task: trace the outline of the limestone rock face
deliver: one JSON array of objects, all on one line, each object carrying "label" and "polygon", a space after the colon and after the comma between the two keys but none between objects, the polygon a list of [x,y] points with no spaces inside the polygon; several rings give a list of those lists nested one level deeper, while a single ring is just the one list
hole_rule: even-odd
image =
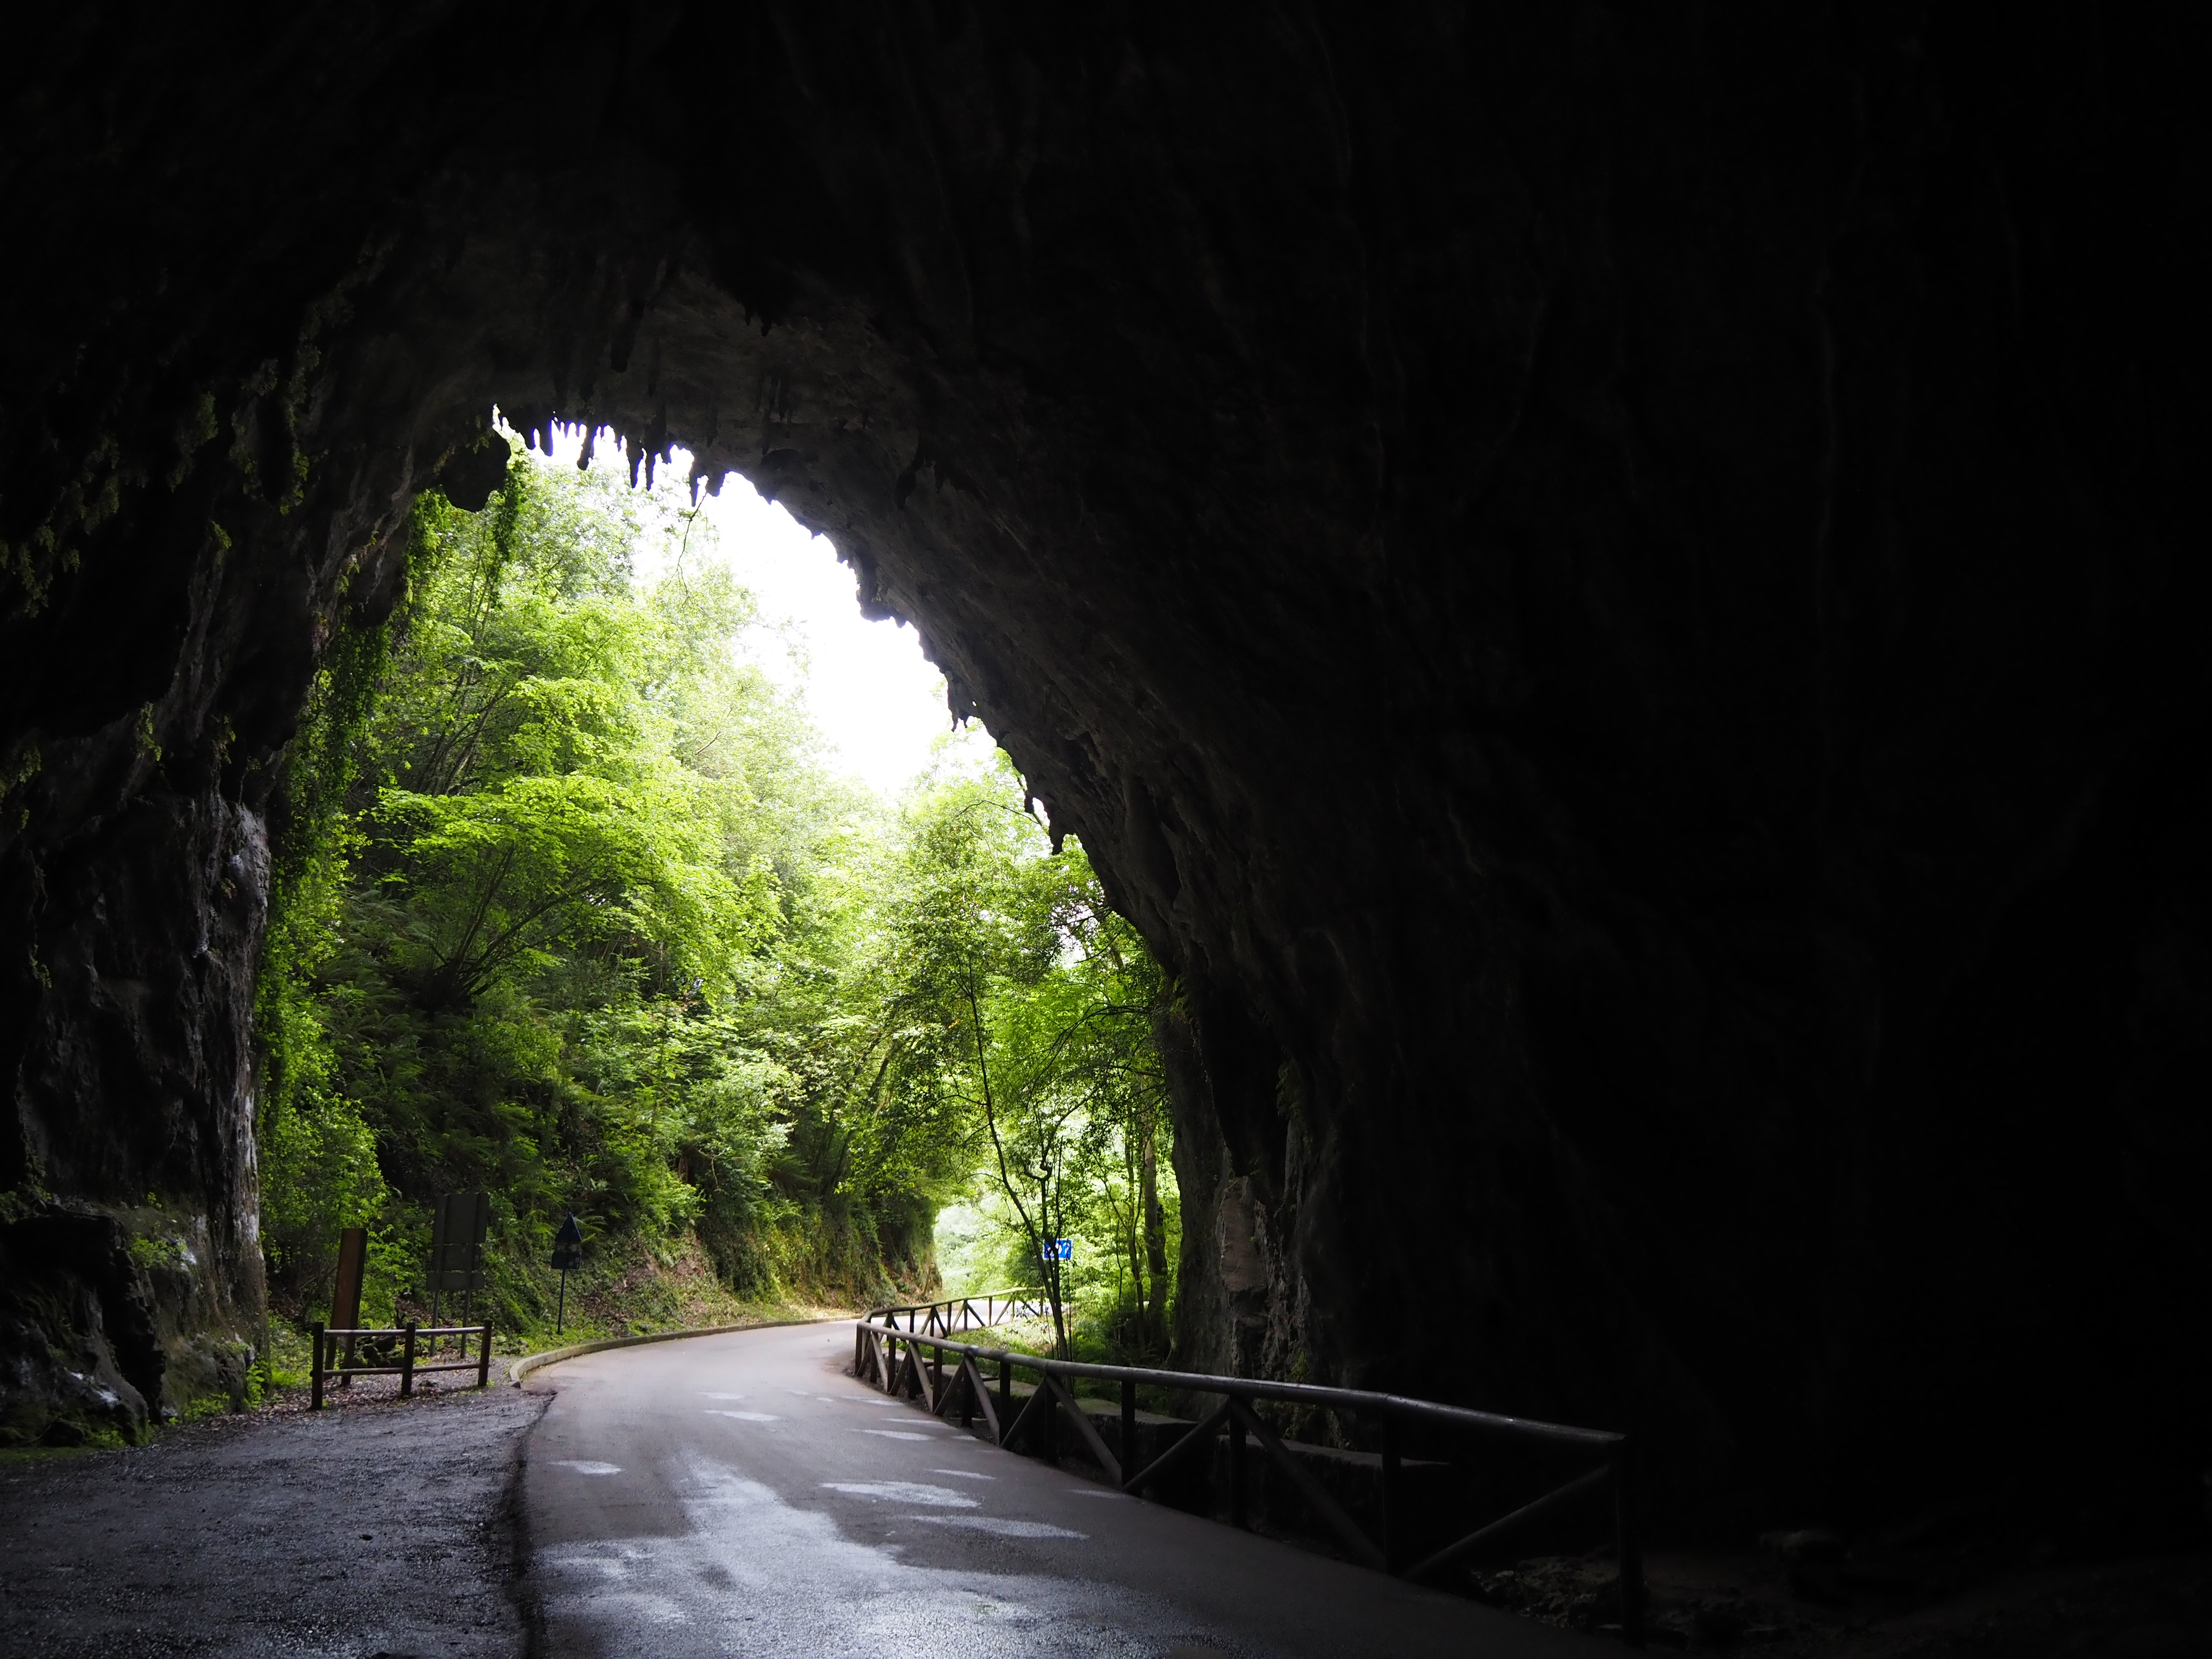
[{"label": "limestone rock face", "polygon": [[[682,443],[709,483],[738,471],[837,543],[872,611],[903,615],[1180,979],[1172,1029],[1185,1224],[1179,1340],[1186,1364],[1259,1367],[1639,1431],[1662,1504],[1686,1521],[1904,1510],[1942,1484],[2002,1485],[2032,1442],[2038,1492],[2185,1504],[2212,1449],[2197,1404],[2212,1257],[2205,574],[2192,488],[2203,464],[2204,125],[2187,16],[1685,8],[1257,8],[1214,21],[1105,11],[670,3],[540,9],[350,7],[264,37],[122,6],[76,8],[6,67],[6,341],[0,344],[0,726],[5,1343],[36,1328],[156,1403],[161,1371],[247,1337],[258,1303],[246,1027],[272,774],[334,617],[389,605],[406,502],[433,479],[480,499],[483,416],[611,423],[641,459]],[[205,1229],[185,1314],[161,1320],[151,1269],[44,1267],[38,1230],[88,1215],[136,1239],[157,1213]],[[64,1384],[10,1359],[9,1423],[67,1416]]]}]

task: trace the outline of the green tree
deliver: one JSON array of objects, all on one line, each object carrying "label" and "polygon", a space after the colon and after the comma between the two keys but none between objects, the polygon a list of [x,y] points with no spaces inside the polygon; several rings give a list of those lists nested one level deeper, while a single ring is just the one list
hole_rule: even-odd
[{"label": "green tree", "polygon": [[[479,1185],[491,1191],[510,1260],[507,1318],[526,1321],[537,1311],[521,1259],[570,1207],[609,1232],[652,1240],[699,1226],[763,1289],[778,1255],[758,1238],[793,1218],[777,1182],[805,1101],[803,1028],[822,1012],[792,981],[839,981],[848,944],[811,889],[840,845],[871,833],[866,799],[826,777],[799,709],[728,648],[752,617],[752,602],[717,566],[687,555],[703,537],[666,498],[633,494],[597,475],[561,477],[519,459],[490,507],[473,516],[427,497],[416,512],[419,556],[410,602],[344,732],[303,750],[294,799],[342,797],[283,911],[293,948],[273,954],[263,984],[268,1067],[289,1082],[264,1127],[272,1219],[374,1207],[398,1258],[412,1252],[438,1192]],[[649,587],[635,580],[636,554],[656,538],[676,557]],[[360,1154],[373,1140],[376,1180]]]},{"label": "green tree", "polygon": [[1166,1224],[1158,1179],[1165,1129],[1164,1080],[1150,1037],[1152,1004],[1164,992],[1161,975],[1126,922],[1112,914],[1079,845],[1055,849],[1023,807],[1021,781],[1003,759],[988,775],[943,779],[913,801],[902,830],[895,881],[878,935],[879,1041],[872,1048],[871,1125],[878,1151],[927,1146],[941,1182],[956,1159],[978,1160],[1012,1218],[1027,1279],[1042,1279],[1052,1311],[1056,1346],[1068,1351],[1067,1277],[1049,1244],[1079,1232],[1106,1236],[1126,1268],[1137,1322],[1131,1345],[1151,1347],[1165,1329]]},{"label": "green tree", "polygon": [[1079,847],[1052,848],[1003,755],[978,769],[954,744],[893,821],[863,788],[830,778],[801,708],[730,648],[755,617],[752,601],[710,557],[710,534],[675,491],[632,492],[601,474],[559,474],[517,456],[504,489],[477,515],[427,496],[414,509],[408,596],[392,626],[343,630],[288,767],[275,912],[259,992],[264,1214],[274,1286],[304,1308],[342,1224],[371,1224],[386,1280],[412,1274],[440,1193],[480,1187],[494,1194],[502,1322],[527,1325],[545,1314],[550,1278],[531,1265],[566,1212],[642,1249],[697,1235],[735,1290],[815,1289],[858,1299],[927,1283],[933,1216],[986,1175],[1000,1196],[1029,1279],[1044,1276],[1065,1350],[1066,1284],[1045,1242],[1079,1231],[1114,1262],[1131,1346],[1157,1347],[1164,1329],[1173,1194],[1163,1191],[1165,1121],[1148,1021],[1164,985],[1129,927],[1109,912]]}]

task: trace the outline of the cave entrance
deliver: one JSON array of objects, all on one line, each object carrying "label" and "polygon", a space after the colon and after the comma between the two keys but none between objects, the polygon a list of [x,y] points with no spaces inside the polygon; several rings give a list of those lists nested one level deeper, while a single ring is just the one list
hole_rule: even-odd
[{"label": "cave entrance", "polygon": [[[550,424],[532,447],[500,425],[474,483],[423,492],[410,510],[404,596],[386,617],[356,619],[328,651],[278,795],[269,945],[258,986],[260,1197],[274,1348],[316,1324],[337,1231],[367,1228],[382,1245],[363,1316],[394,1327],[416,1312],[423,1218],[454,1189],[489,1193],[505,1339],[542,1337],[547,1316],[622,1335],[638,1322],[730,1324],[767,1305],[880,1305],[946,1289],[933,1241],[942,1212],[959,1211],[997,1290],[1048,1281],[1052,1340],[1066,1348],[1065,1263],[1104,1299],[1102,1322],[1150,1358],[1164,1352],[1174,1208],[1164,1085],[1152,1024],[1167,981],[1076,844],[1049,832],[1025,781],[978,721],[950,720],[945,683],[911,626],[864,616],[854,575],[830,544],[742,479],[702,493],[689,455],[665,447],[651,466],[606,428]],[[577,1297],[549,1278],[554,1229],[576,1220],[586,1239]]]},{"label": "cave entrance", "polygon": [[[1084,854],[1054,842],[1021,779],[978,720],[948,720],[945,681],[910,623],[864,614],[855,576],[833,545],[736,472],[700,489],[691,453],[678,446],[647,458],[610,428],[550,425],[535,447],[506,428],[526,490],[615,503],[632,529],[623,571],[634,591],[680,601],[684,585],[726,579],[742,592],[744,618],[727,638],[733,662],[760,674],[820,739],[827,770],[872,794],[892,887],[940,890],[887,896],[880,870],[872,887],[879,927],[901,937],[857,977],[880,982],[846,1000],[846,1019],[880,1018],[885,1028],[858,1044],[857,1059],[876,1076],[853,1106],[878,1115],[860,1138],[930,1133],[920,1117],[996,1102],[936,1169],[911,1170],[901,1197],[921,1200],[922,1214],[872,1216],[878,1237],[904,1237],[878,1259],[889,1294],[978,1297],[1018,1289],[1036,1296],[1014,1339],[1127,1364],[1163,1362],[1181,1218],[1163,1073],[1151,1021],[1166,982],[1126,921],[1112,915]],[[837,1128],[797,1109],[790,1119],[806,1183],[848,1175],[853,1155],[809,1139]],[[988,1040],[934,1044],[897,1028],[957,1025],[963,1013]],[[845,1218],[832,1206],[809,1218],[817,1246],[834,1240]],[[789,811],[768,784],[763,808]],[[1036,948],[1012,936],[1027,931],[1048,941]],[[862,1153],[898,1160],[895,1145]]]},{"label": "cave entrance", "polygon": [[988,756],[989,744],[979,724],[949,721],[943,673],[925,656],[919,635],[903,618],[868,618],[860,608],[855,577],[828,537],[810,531],[739,474],[730,474],[713,489],[690,486],[694,457],[679,446],[647,476],[625,461],[617,433],[573,425],[553,428],[548,451],[525,447],[520,463],[552,471],[580,471],[594,475],[603,489],[634,488],[638,495],[640,532],[633,550],[633,577],[643,586],[720,568],[752,601],[752,620],[732,638],[732,651],[806,710],[837,774],[860,781],[886,804],[894,803],[943,748]]}]

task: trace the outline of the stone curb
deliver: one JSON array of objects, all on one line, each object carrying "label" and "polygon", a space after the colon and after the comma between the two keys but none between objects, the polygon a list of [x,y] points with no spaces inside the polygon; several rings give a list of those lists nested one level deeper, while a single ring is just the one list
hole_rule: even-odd
[{"label": "stone curb", "polygon": [[508,1364],[507,1381],[516,1387],[532,1372],[556,1363],[602,1351],[708,1335],[822,1323],[844,1322],[847,1316],[819,1319],[793,1319],[703,1328],[691,1328],[628,1337],[601,1339],[518,1358]]}]

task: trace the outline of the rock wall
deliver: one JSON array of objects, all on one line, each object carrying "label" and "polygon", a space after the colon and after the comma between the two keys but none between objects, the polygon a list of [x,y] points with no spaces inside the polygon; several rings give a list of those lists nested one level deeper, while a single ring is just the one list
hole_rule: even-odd
[{"label": "rock wall", "polygon": [[[2190,14],[1970,10],[1257,7],[1207,20],[1092,10],[1060,19],[951,3],[889,11],[834,5],[556,7],[531,19],[361,7],[261,37],[110,7],[74,15],[11,66],[4,222],[38,227],[40,258],[9,264],[0,425],[5,754],[7,1250],[69,1216],[137,1238],[147,1190],[207,1232],[195,1312],[152,1334],[150,1277],[26,1275],[9,1353],[60,1331],[150,1400],[149,1360],[246,1331],[256,1304],[244,1025],[270,774],[334,616],[388,603],[405,501],[441,469],[465,495],[483,413],[612,423],[643,462],[682,442],[709,483],[738,471],[838,543],[872,609],[904,615],[1176,973],[1183,1355],[1638,1429],[1665,1508],[1684,1525],[1900,1511],[1950,1488],[2027,1491],[2072,1516],[2179,1514],[2212,1450],[2193,1403],[2209,1268],[2206,662],[2189,485],[2203,446],[2204,143]],[[59,1397],[19,1364],[8,1409],[28,1424]]]}]

